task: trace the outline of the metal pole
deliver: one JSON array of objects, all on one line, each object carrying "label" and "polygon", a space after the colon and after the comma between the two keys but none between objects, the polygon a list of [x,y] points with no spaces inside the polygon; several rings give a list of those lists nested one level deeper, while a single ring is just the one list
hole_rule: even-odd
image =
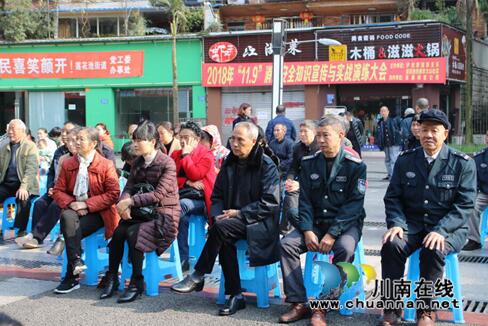
[{"label": "metal pole", "polygon": [[284,40],[286,25],[286,21],[280,19],[276,19],[273,21],[272,42],[273,51],[272,88],[272,98],[271,117],[274,118],[275,116],[275,108],[282,103],[283,91],[283,75],[284,53],[283,49],[284,45]]}]

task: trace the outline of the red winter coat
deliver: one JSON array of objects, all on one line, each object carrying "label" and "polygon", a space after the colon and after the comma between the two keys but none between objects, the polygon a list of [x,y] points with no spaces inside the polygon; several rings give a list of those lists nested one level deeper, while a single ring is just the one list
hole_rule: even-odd
[{"label": "red winter coat", "polygon": [[[89,197],[86,201],[89,213],[100,213],[104,223],[105,233],[105,239],[110,238],[118,224],[120,219],[115,204],[117,203],[120,193],[119,183],[115,167],[112,161],[104,158],[97,152],[92,162],[88,168],[89,188]],[[73,192],[80,164],[77,156],[65,158],[62,162],[58,178],[53,189],[53,198],[61,209],[67,209],[72,202],[76,201]]]},{"label": "red winter coat", "polygon": [[[204,187],[204,198],[209,224],[211,224],[210,212],[211,204],[211,196],[214,186],[216,178],[216,175],[214,167],[214,157],[212,151],[207,149],[203,145],[199,145],[189,154],[182,158],[181,156],[182,150],[174,151],[171,156],[176,164],[178,187],[179,189],[183,188],[187,180],[189,180],[193,182],[202,180]],[[180,169],[183,169],[185,177],[180,177]]]}]

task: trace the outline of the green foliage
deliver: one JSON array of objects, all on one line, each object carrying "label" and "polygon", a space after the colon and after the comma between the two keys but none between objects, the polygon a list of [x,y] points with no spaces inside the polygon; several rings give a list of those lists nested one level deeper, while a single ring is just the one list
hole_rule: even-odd
[{"label": "green foliage", "polygon": [[203,7],[200,7],[196,8],[192,8],[191,10],[187,10],[186,13],[186,23],[185,30],[188,32],[193,33],[197,33],[202,31],[204,27],[204,14]]},{"label": "green foliage", "polygon": [[443,22],[460,28],[464,25],[462,17],[458,11],[456,7],[448,7],[442,6],[438,3],[443,1],[436,1],[436,6],[440,6],[441,9],[436,12],[426,9],[427,10],[417,9],[417,8],[412,11],[410,15],[410,20],[433,20]]},{"label": "green foliage", "polygon": [[424,10],[415,8],[411,13],[410,16],[411,21],[412,20],[436,20],[437,16],[435,13],[429,10]]},{"label": "green foliage", "polygon": [[54,25],[54,17],[50,17],[48,22],[47,8],[47,4],[40,8],[35,8],[32,4],[32,0],[6,0],[1,2],[0,25],[0,30],[5,40],[18,42],[27,39],[38,39],[47,38],[53,33]]}]

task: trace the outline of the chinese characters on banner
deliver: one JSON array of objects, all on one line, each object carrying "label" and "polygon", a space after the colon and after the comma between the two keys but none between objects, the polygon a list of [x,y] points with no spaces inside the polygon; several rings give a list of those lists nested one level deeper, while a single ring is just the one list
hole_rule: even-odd
[{"label": "chinese characters on banner", "polygon": [[[444,84],[446,79],[446,58],[440,57],[438,58],[409,59],[339,62],[312,61],[308,62],[287,62],[284,67],[283,74],[284,85],[331,84],[352,84],[399,83],[435,83]],[[202,84],[206,87],[230,87],[253,86],[268,86],[272,84],[272,63],[237,63],[235,64],[203,64],[202,69]]]},{"label": "chinese characters on banner", "polygon": [[0,54],[0,78],[114,78],[143,76],[144,51],[111,51],[109,52],[45,53],[16,53]]}]

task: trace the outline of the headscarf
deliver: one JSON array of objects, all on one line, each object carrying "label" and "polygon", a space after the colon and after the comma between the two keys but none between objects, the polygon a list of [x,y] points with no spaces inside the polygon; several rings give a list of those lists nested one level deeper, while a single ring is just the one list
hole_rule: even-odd
[{"label": "headscarf", "polygon": [[212,136],[212,144],[211,149],[215,159],[215,167],[219,170],[222,162],[227,156],[230,152],[227,148],[222,145],[221,141],[221,137],[219,132],[217,126],[213,125],[208,125],[201,128],[208,133]]}]

